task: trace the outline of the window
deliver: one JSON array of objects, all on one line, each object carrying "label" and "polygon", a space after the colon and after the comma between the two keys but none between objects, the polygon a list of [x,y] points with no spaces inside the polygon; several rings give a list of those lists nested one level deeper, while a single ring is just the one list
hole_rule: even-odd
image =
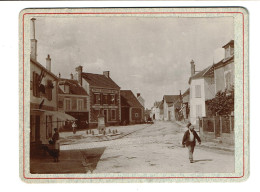
[{"label": "window", "polygon": [[53,84],[51,80],[47,80],[46,91],[46,97],[50,102],[52,99],[52,94]]},{"label": "window", "polygon": [[195,97],[197,98],[201,98],[201,86],[199,85],[195,85]]},{"label": "window", "polygon": [[231,76],[231,71],[229,70],[230,71],[226,71],[224,72],[225,86],[226,89],[230,89],[231,85],[232,85]]},{"label": "window", "polygon": [[109,103],[114,104],[115,104],[115,95],[110,95],[111,102]]},{"label": "window", "polygon": [[111,110],[111,120],[116,120],[116,110]]},{"label": "window", "polygon": [[78,99],[77,102],[77,109],[78,111],[83,110],[83,99]]},{"label": "window", "polygon": [[100,104],[101,98],[100,99],[100,94],[94,94],[94,104]]},{"label": "window", "polygon": [[47,139],[52,137],[52,116],[46,116],[46,137]]},{"label": "window", "polygon": [[64,102],[65,100],[65,105],[64,109],[67,110],[71,110],[71,103],[70,99],[68,99],[65,98]]},{"label": "window", "polygon": [[196,117],[201,117],[202,115],[202,106],[200,105],[196,105]]},{"label": "window", "polygon": [[102,99],[103,103],[104,104],[108,104],[108,95],[104,94],[103,97],[103,101]]},{"label": "window", "polygon": [[40,97],[39,86],[39,75],[35,72],[33,72],[33,96],[38,97]]}]

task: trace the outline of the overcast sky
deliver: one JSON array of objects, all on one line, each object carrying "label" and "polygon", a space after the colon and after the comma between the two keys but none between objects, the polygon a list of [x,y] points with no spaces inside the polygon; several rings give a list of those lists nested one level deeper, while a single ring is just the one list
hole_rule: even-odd
[{"label": "overcast sky", "polygon": [[202,70],[208,66],[220,60],[224,57],[224,52],[221,47],[229,41],[234,38],[234,26],[232,17],[209,18],[155,18],[133,17],[109,17],[84,17],[66,18],[36,17],[36,38],[38,41],[38,61],[45,66],[45,57],[50,54],[52,61],[52,72],[57,75],[60,71],[62,77],[69,78],[71,72],[75,74],[75,67],[82,64],[84,72],[95,73],[102,73],[107,70],[110,71],[110,76],[123,90],[128,89],[132,90],[134,94],[139,93],[143,96],[147,108],[151,108],[154,102],[162,100],[164,94],[172,95],[179,94],[179,89],[183,93],[188,87],[188,80],[190,76],[190,61],[194,59],[197,71]]}]

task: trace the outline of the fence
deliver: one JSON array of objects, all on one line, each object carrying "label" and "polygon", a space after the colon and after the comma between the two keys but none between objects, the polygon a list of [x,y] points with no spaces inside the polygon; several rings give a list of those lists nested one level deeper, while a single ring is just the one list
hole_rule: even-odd
[{"label": "fence", "polygon": [[233,143],[234,131],[234,116],[216,116],[214,117],[204,117],[199,119],[199,124],[200,134],[206,139],[210,138],[212,139],[217,138],[221,138],[221,140],[227,140],[230,144],[230,142]]}]

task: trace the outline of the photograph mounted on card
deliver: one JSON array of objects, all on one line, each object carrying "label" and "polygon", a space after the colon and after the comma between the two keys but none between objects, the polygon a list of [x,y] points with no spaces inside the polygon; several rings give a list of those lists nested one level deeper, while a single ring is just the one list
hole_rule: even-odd
[{"label": "photograph mounted on card", "polygon": [[37,182],[192,182],[238,182],[248,178],[249,170],[249,154],[248,135],[249,131],[248,112],[248,13],[245,8],[123,8],[55,9],[25,9],[21,11],[19,25],[20,55],[20,176],[27,183]]}]

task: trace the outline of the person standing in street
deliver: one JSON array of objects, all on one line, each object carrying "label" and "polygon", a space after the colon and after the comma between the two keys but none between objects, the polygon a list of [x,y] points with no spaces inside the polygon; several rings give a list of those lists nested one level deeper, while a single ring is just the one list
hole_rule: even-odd
[{"label": "person standing in street", "polygon": [[187,126],[188,129],[184,134],[182,142],[182,144],[185,148],[185,144],[188,149],[190,163],[191,163],[195,162],[193,160],[193,154],[196,143],[196,140],[198,140],[199,144],[201,144],[201,140],[197,133],[194,129],[194,127],[190,122]]},{"label": "person standing in street", "polygon": [[77,133],[76,132],[77,125],[75,121],[74,121],[72,125],[73,130],[73,134]]}]

